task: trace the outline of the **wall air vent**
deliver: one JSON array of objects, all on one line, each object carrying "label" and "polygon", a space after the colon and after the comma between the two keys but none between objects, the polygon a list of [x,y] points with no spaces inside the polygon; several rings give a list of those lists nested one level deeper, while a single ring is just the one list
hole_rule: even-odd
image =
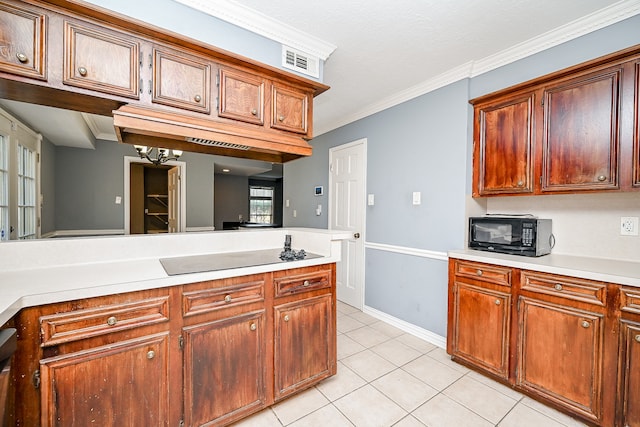
[{"label": "wall air vent", "polygon": [[204,139],[202,138],[187,137],[186,140],[188,142],[195,143],[201,145],[216,147],[232,149],[243,150],[245,151],[250,149],[250,147],[245,145],[236,144],[218,141]]},{"label": "wall air vent", "polygon": [[320,62],[319,58],[283,45],[282,48],[282,66],[300,73],[317,78],[319,78],[319,68]]}]

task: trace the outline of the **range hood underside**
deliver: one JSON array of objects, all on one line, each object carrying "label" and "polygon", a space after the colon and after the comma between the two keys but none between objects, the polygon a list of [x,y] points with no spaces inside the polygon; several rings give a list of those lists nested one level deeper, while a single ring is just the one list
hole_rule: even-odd
[{"label": "range hood underside", "polygon": [[156,110],[128,105],[113,111],[114,124],[118,140],[122,143],[177,149],[194,152],[251,159],[278,163],[282,163],[312,154],[312,148],[302,137],[273,132],[260,128],[253,128]]}]

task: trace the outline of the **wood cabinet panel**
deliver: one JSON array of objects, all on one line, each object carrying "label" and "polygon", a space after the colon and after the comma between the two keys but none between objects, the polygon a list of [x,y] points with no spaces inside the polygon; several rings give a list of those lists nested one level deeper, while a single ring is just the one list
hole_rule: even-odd
[{"label": "wood cabinet panel", "polygon": [[274,311],[275,330],[274,335],[274,355],[275,401],[279,400],[333,374],[335,367],[335,335],[332,317],[332,294],[327,294],[275,306]]},{"label": "wood cabinet panel", "polygon": [[254,275],[252,276],[245,276],[240,279],[232,279],[203,282],[198,284],[185,287],[182,296],[183,315],[186,317],[204,313],[217,311],[223,309],[245,304],[264,301],[265,295],[264,287],[265,283],[263,275]]},{"label": "wood cabinet panel", "polygon": [[602,418],[602,403],[603,337],[604,315],[596,313],[520,296],[519,301],[518,344],[519,352],[516,384],[521,387],[556,403],[570,408],[586,418],[596,422]]},{"label": "wood cabinet panel", "polygon": [[139,99],[140,53],[140,42],[131,35],[117,32],[74,21],[64,21],[64,67],[63,84],[135,99]]},{"label": "wood cabinet panel", "polygon": [[618,188],[619,125],[621,81],[622,67],[618,66],[606,70],[593,73],[547,87],[544,91],[544,123],[542,191],[613,189]]},{"label": "wood cabinet panel", "polygon": [[303,134],[307,134],[309,130],[308,123],[310,112],[310,94],[304,91],[274,83],[272,87],[272,108],[271,127],[276,129]]},{"label": "wood cabinet panel", "polygon": [[220,69],[219,85],[219,107],[218,116],[260,125],[264,125],[264,103],[265,79],[259,76],[227,68]]},{"label": "wood cabinet panel", "polygon": [[47,16],[38,10],[32,9],[25,4],[20,7],[0,3],[0,71],[42,80],[46,80],[47,74],[46,54],[47,50],[46,42],[47,38]]},{"label": "wood cabinet panel", "polygon": [[619,378],[618,401],[618,406],[620,410],[620,425],[627,427],[635,427],[640,426],[640,322],[634,322],[627,320],[620,321],[620,339],[618,373]]},{"label": "wood cabinet panel", "polygon": [[453,323],[452,354],[471,362],[477,366],[505,379],[509,377],[509,364],[511,309],[511,296],[509,290],[502,292],[469,284],[456,280],[453,289],[453,302],[454,306]]},{"label": "wood cabinet panel", "polygon": [[318,289],[331,288],[331,270],[323,270],[302,274],[292,275],[288,275],[285,277],[278,277],[274,278],[274,284],[277,297]]},{"label": "wood cabinet panel", "polygon": [[495,284],[502,286],[511,286],[512,278],[512,269],[510,268],[486,264],[474,262],[455,261],[455,276],[472,279]]},{"label": "wood cabinet panel", "polygon": [[475,116],[479,122],[476,128],[474,159],[474,188],[479,196],[487,195],[533,193],[533,117],[534,93],[529,93],[482,106],[477,106]]},{"label": "wood cabinet panel", "polygon": [[153,85],[152,102],[184,109],[206,113],[210,113],[211,73],[212,63],[200,58],[162,48],[153,48]]},{"label": "wood cabinet panel", "polygon": [[633,120],[634,124],[633,131],[633,187],[640,187],[640,102],[637,100],[640,100],[640,59],[634,63],[634,78],[635,88],[634,99],[637,101],[634,103],[633,114]]},{"label": "wood cabinet panel", "polygon": [[112,426],[168,426],[169,403],[168,334],[158,334],[41,360],[41,386],[42,426],[83,427],[89,425]]},{"label": "wood cabinet panel", "polygon": [[112,304],[96,308],[59,313],[40,317],[42,341],[42,346],[46,347],[76,340],[89,338],[120,331],[169,321],[169,296],[163,296],[130,303],[118,304]]},{"label": "wood cabinet panel", "polygon": [[265,336],[266,329],[265,312],[261,310],[216,321],[191,326],[184,329],[185,415],[185,424],[189,426],[214,425],[222,425],[239,418],[264,406],[266,402],[266,382],[267,368]]},{"label": "wood cabinet panel", "polygon": [[542,294],[550,295],[570,300],[586,302],[604,307],[607,299],[607,287],[606,283],[558,275],[527,271],[522,271],[521,290]]}]

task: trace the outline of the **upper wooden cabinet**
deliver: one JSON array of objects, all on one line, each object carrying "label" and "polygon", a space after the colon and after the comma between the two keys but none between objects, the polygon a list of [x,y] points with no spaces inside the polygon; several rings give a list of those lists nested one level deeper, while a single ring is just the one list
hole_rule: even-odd
[{"label": "upper wooden cabinet", "polygon": [[122,33],[75,21],[66,21],[64,25],[64,58],[63,83],[69,85],[96,91],[137,99],[139,98],[140,76],[140,42],[129,34]]},{"label": "upper wooden cabinet", "polygon": [[206,113],[210,113],[211,73],[212,63],[203,59],[183,53],[175,52],[168,49],[155,47],[153,51],[153,79],[152,102],[189,110]]},{"label": "upper wooden cabinet", "polygon": [[37,79],[46,80],[47,76],[46,59],[47,17],[39,11],[31,8],[27,5],[16,6],[0,3],[0,71]]},{"label": "upper wooden cabinet", "polygon": [[614,189],[618,187],[619,121],[622,65],[613,68],[591,73],[546,87],[543,92],[544,112],[542,191]]},{"label": "upper wooden cabinet", "polygon": [[474,171],[473,179],[479,196],[509,193],[533,193],[533,169],[532,165],[533,145],[533,116],[534,94],[525,94],[514,97],[508,97],[502,100],[483,105],[477,105],[477,121],[474,150],[474,157],[478,166]]},{"label": "upper wooden cabinet", "polygon": [[271,127],[277,129],[304,134],[309,132],[308,126],[310,111],[309,107],[310,103],[311,94],[295,88],[274,83],[272,87],[272,108]]},{"label": "upper wooden cabinet", "polygon": [[635,190],[640,188],[640,126],[638,119],[640,84],[640,46],[632,48],[567,69],[491,94],[470,101],[474,106],[473,197],[506,195],[569,193],[587,191]]},{"label": "upper wooden cabinet", "polygon": [[236,70],[225,68],[221,68],[219,78],[219,107],[218,116],[260,125],[264,125],[264,101],[265,81],[262,77]]}]

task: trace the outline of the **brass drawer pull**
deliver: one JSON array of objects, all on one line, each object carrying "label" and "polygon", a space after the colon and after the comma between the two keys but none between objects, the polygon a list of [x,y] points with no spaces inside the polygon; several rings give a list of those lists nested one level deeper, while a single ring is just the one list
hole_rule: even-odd
[{"label": "brass drawer pull", "polygon": [[199,103],[200,101],[201,103],[202,97],[199,95],[195,95],[194,100],[194,101]]},{"label": "brass drawer pull", "polygon": [[250,328],[251,331],[255,331],[257,328],[256,324],[255,323],[251,323]]},{"label": "brass drawer pull", "polygon": [[495,305],[501,305],[501,301],[498,299],[495,300]]},{"label": "brass drawer pull", "polygon": [[562,291],[563,290],[563,286],[561,284],[557,283],[556,285],[555,283],[554,289],[558,291]]},{"label": "brass drawer pull", "polygon": [[117,318],[114,316],[112,316],[107,319],[107,323],[109,326],[113,326],[117,324]]},{"label": "brass drawer pull", "polygon": [[640,334],[638,335],[635,336],[635,341],[640,343]]},{"label": "brass drawer pull", "polygon": [[310,284],[309,280],[305,280],[303,283],[303,287],[308,287]]},{"label": "brass drawer pull", "polygon": [[255,108],[251,110],[251,114],[255,116],[257,115],[257,108],[256,110]]},{"label": "brass drawer pull", "polygon": [[483,275],[483,271],[480,269],[479,268],[476,272],[476,273],[478,276],[482,276]]},{"label": "brass drawer pull", "polygon": [[599,182],[603,182],[608,178],[604,175],[599,175],[597,178],[597,179]]},{"label": "brass drawer pull", "polygon": [[22,53],[17,53],[16,56],[19,62],[23,63],[27,63],[28,61],[28,56]]},{"label": "brass drawer pull", "polygon": [[285,116],[281,115],[278,117],[278,119],[281,123],[282,122],[285,120]]},{"label": "brass drawer pull", "polygon": [[88,70],[84,67],[79,67],[78,70],[78,72],[81,76],[86,77],[88,73]]},{"label": "brass drawer pull", "polygon": [[288,322],[290,319],[289,315],[285,315],[283,319],[285,322]]},{"label": "brass drawer pull", "polygon": [[591,324],[587,321],[585,321],[583,320],[581,324],[582,327],[585,328],[589,328]]},{"label": "brass drawer pull", "polygon": [[225,302],[228,303],[232,301],[232,299],[231,295],[226,295],[224,299]]},{"label": "brass drawer pull", "polygon": [[147,359],[151,360],[152,359],[155,357],[155,352],[152,350],[151,350],[147,352]]},{"label": "brass drawer pull", "polygon": [[520,188],[524,186],[524,181],[520,180],[517,183],[517,187],[521,187]]}]

